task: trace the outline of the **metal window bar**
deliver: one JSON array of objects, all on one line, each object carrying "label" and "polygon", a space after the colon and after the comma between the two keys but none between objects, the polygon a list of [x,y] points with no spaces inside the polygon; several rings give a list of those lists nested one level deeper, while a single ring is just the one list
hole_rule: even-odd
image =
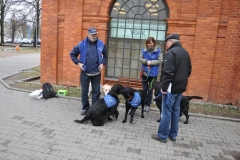
[{"label": "metal window bar", "polygon": [[[118,47],[117,45],[119,37],[118,39],[119,24],[119,18],[121,19],[125,19],[124,22],[124,34],[123,45],[122,49],[123,49],[122,65],[123,65],[124,57],[123,59],[125,53],[124,52],[126,41],[126,29],[128,29],[127,25],[126,27],[127,22],[126,24],[127,19],[132,19],[133,21],[133,29],[135,28],[134,25],[135,20],[139,19],[140,18],[136,18],[136,14],[134,15],[134,13],[131,9],[134,7],[138,7],[138,14],[139,12],[141,7],[143,7],[144,6],[140,5],[140,0],[138,1],[138,5],[134,5],[133,0],[132,1],[132,7],[129,7],[126,3],[130,1],[128,0],[126,1],[122,1],[123,3],[119,10],[116,6],[115,8],[117,8],[119,12],[118,11],[117,17],[113,16],[110,17],[115,18],[117,18],[117,22],[116,31],[117,31],[115,39],[113,36],[112,39],[114,38],[116,47],[117,49]],[[156,19],[152,19],[152,15],[151,14],[159,12],[163,10],[167,10],[166,8],[156,11],[158,12],[149,12],[149,10],[152,6],[155,6],[156,9],[156,5],[159,1],[154,2],[154,3],[150,1],[145,1],[144,8],[146,8],[146,10],[141,16],[141,25],[140,30],[144,29],[142,27],[143,20],[148,20],[150,21],[148,29],[148,38],[150,33],[151,20],[155,20]],[[130,48],[129,63],[129,78],[130,76],[131,70],[138,70],[139,67],[137,69],[133,68],[131,68],[131,60],[134,58],[131,58],[133,53],[133,49],[132,48],[134,40],[132,35]],[[121,8],[123,8],[125,4],[128,9],[128,11],[123,11],[126,13],[125,16],[126,17],[122,16],[119,15],[122,10]],[[161,20],[159,14],[158,17],[158,22],[156,32],[157,30],[157,35],[156,39],[158,39],[158,31],[160,31],[159,28],[159,20]],[[142,18],[145,12],[147,12],[147,10],[150,14],[150,18]],[[139,52],[141,48],[142,36],[140,33],[140,38],[138,42],[139,46]],[[134,17],[132,18],[128,18],[127,16],[130,10],[134,16]],[[151,2],[152,4],[151,6],[147,8],[145,7],[148,2]],[[115,50],[114,63],[115,65],[116,63],[116,54],[117,50]],[[109,27],[111,32],[111,28],[113,28],[114,27],[113,26]],[[119,67],[114,66],[114,70]],[[123,66],[121,69],[121,72],[123,72]],[[116,76],[115,72],[114,75],[115,76]],[[118,2],[120,1],[115,1]],[[164,18],[163,20],[165,20]],[[166,29],[165,30],[166,32]],[[138,64],[139,65],[139,62]],[[122,76],[122,73],[121,74]]]}]

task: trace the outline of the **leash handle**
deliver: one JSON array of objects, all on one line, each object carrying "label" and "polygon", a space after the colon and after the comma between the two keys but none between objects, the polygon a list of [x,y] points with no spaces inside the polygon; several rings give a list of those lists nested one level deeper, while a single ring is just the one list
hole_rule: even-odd
[{"label": "leash handle", "polygon": [[148,65],[148,71],[147,78],[144,80],[142,77],[142,81],[147,81],[148,77],[149,76],[151,67]]}]

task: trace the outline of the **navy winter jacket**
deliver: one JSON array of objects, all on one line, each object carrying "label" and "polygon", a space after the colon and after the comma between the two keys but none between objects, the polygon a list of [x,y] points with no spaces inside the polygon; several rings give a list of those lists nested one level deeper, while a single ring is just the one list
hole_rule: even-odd
[{"label": "navy winter jacket", "polygon": [[[96,72],[95,69],[91,66],[93,66],[96,64],[93,62],[97,60],[95,59],[92,62],[91,60],[87,61],[87,58],[91,57],[94,58],[92,55],[89,55],[88,57],[87,53],[90,46],[89,42],[88,38],[85,38],[83,41],[79,42],[79,44],[73,48],[73,49],[70,54],[72,61],[76,64],[81,63],[85,65],[83,67],[86,73],[92,73]],[[104,43],[100,40],[98,39],[95,43],[94,41],[95,46],[91,46],[92,47],[96,47],[96,50],[98,57],[95,57],[98,58],[98,62],[97,69],[100,64],[101,64],[105,65],[106,61],[106,49]],[[80,59],[78,59],[78,55],[80,54]]]}]

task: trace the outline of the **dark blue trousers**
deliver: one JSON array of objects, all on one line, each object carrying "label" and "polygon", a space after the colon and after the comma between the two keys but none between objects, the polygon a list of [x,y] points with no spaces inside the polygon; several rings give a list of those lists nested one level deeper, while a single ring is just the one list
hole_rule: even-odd
[{"label": "dark blue trousers", "polygon": [[142,78],[142,83],[145,99],[145,104],[146,106],[150,106],[150,105],[152,101],[153,89],[153,84],[155,80],[156,82],[157,77],[148,77],[143,75]]},{"label": "dark blue trousers", "polygon": [[90,106],[88,94],[89,89],[89,85],[90,81],[92,85],[92,104],[99,100],[100,96],[100,88],[101,72],[99,75],[93,76],[89,76],[85,74],[86,73],[82,71],[80,76],[81,86],[82,105],[82,110],[88,110]]}]

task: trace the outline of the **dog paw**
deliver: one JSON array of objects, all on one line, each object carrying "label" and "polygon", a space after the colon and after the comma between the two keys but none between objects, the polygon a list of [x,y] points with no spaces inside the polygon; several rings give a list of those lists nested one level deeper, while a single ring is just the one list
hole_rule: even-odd
[{"label": "dog paw", "polygon": [[186,122],[185,120],[184,124],[188,124],[187,120]]},{"label": "dog paw", "polygon": [[159,120],[156,121],[159,122],[160,122],[160,118]]},{"label": "dog paw", "polygon": [[74,120],[74,122],[83,124],[84,122],[84,120]]},{"label": "dog paw", "polygon": [[109,117],[108,120],[111,121],[112,121],[112,118]]},{"label": "dog paw", "polygon": [[141,118],[145,118],[142,114]]},{"label": "dog paw", "polygon": [[126,120],[123,120],[122,123],[126,123]]},{"label": "dog paw", "polygon": [[119,114],[115,115],[115,119],[118,119],[118,115]]}]

